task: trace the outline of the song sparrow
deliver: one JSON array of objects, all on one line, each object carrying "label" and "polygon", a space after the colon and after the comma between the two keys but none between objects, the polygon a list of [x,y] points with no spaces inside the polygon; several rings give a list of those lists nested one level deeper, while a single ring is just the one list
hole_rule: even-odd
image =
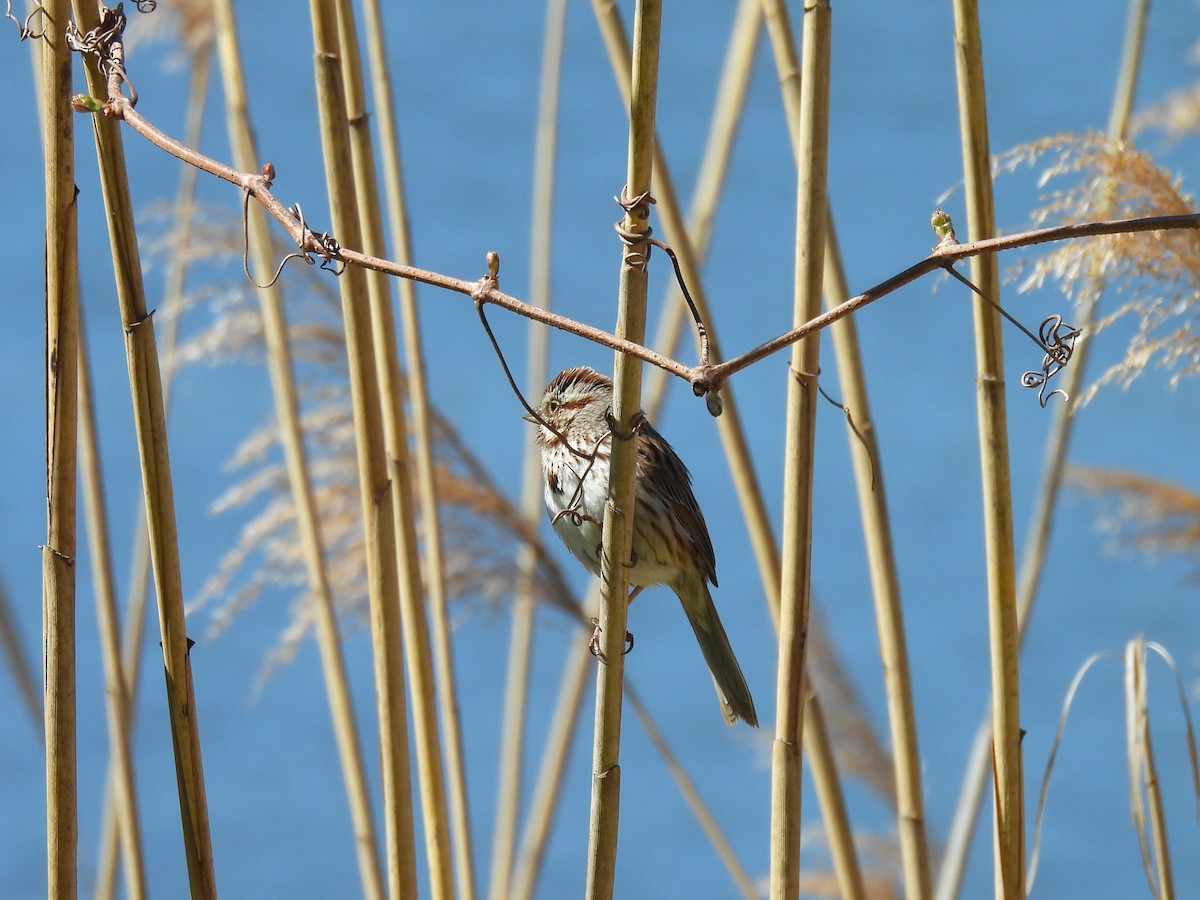
[{"label": "song sparrow", "polygon": [[[679,597],[711,673],[726,721],[731,724],[739,717],[756,728],[758,723],[752,697],[711,598],[707,582],[717,585],[714,551],[701,511],[692,492],[690,474],[666,440],[644,420],[636,427],[637,477],[632,566],[629,571],[630,601],[647,585],[667,584]],[[613,401],[612,380],[588,367],[565,369],[549,383],[537,411],[545,425],[529,414],[524,417],[539,426],[537,437],[545,482],[545,501],[555,532],[591,573],[599,573],[603,511],[607,496],[612,436],[608,420]]]}]

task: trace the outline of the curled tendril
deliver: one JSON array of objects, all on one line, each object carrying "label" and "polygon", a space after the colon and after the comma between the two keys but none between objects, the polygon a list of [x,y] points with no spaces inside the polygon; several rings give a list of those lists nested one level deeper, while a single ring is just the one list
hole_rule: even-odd
[{"label": "curled tendril", "polygon": [[136,5],[139,12],[145,14],[151,13],[157,8],[157,4],[156,0],[136,0]]},{"label": "curled tendril", "polygon": [[136,107],[138,94],[124,67],[123,50],[118,47],[128,20],[121,5],[112,8],[101,6],[99,25],[83,34],[73,21],[68,23],[65,34],[67,46],[73,51],[96,57],[102,74],[107,79],[115,74],[130,91],[129,103]]},{"label": "curled tendril", "polygon": [[[613,226],[626,247],[623,261],[632,268],[642,271],[646,269],[649,259],[649,242],[652,231],[647,225],[644,231],[628,228],[624,217]],[[633,197],[628,196],[628,184],[622,188],[620,197],[614,197],[614,201],[631,217],[639,207],[646,207],[648,216],[648,206],[657,202],[648,191]]]},{"label": "curled tendril", "polygon": [[1021,375],[1021,386],[1032,389],[1038,389],[1038,397],[1040,405],[1045,408],[1052,397],[1061,396],[1065,403],[1070,398],[1064,391],[1056,389],[1046,394],[1047,383],[1068,364],[1073,353],[1076,339],[1080,336],[1081,330],[1064,322],[1061,315],[1055,314],[1044,319],[1039,328],[1039,339],[1046,353],[1042,360],[1041,369],[1027,371]]},{"label": "curled tendril", "polygon": [[945,270],[968,287],[978,296],[1019,329],[1045,352],[1040,369],[1027,371],[1021,375],[1022,387],[1039,389],[1038,399],[1044,409],[1052,397],[1059,395],[1066,401],[1070,399],[1064,391],[1058,389],[1046,394],[1047,383],[1067,365],[1073,353],[1075,341],[1082,331],[1064,322],[1061,315],[1053,314],[1044,319],[1039,328],[1039,334],[1035,335],[1023,324],[991,299],[970,280],[954,269],[953,265],[945,265]]},{"label": "curled tendril", "polygon": [[307,264],[312,265],[314,261],[305,246],[311,238],[321,248],[315,253],[323,259],[320,265],[321,269],[332,272],[335,276],[339,276],[345,271],[346,263],[341,258],[341,248],[339,242],[327,232],[314,232],[307,225],[300,204],[296,203],[290,210],[299,222],[302,233],[300,243],[301,251],[297,255],[302,257]]},{"label": "curled tendril", "polygon": [[[593,517],[581,511],[584,500],[584,484],[598,458],[604,442],[615,435],[612,429],[614,423],[610,412],[607,416],[611,428],[596,441],[590,452],[585,453],[573,447],[563,435],[558,435],[573,454],[586,460],[586,465],[582,473],[577,473],[577,483],[570,499],[564,508],[554,515],[551,521],[552,526],[564,517],[569,519],[574,527],[581,527],[585,521],[600,527],[603,525]],[[628,438],[621,439],[632,439],[638,431],[644,418],[635,424]],[[543,422],[555,435],[560,433]]]},{"label": "curled tendril", "polygon": [[[243,209],[243,269],[248,280],[258,288],[265,289],[274,285],[279,278],[285,265],[292,259],[301,259],[308,265],[313,265],[315,261],[312,254],[305,247],[311,237],[321,248],[317,255],[323,259],[319,267],[339,277],[344,271],[346,266],[345,261],[341,259],[341,247],[337,240],[326,232],[315,233],[308,227],[300,204],[295,204],[289,211],[298,221],[301,229],[300,250],[289,254],[280,262],[272,278],[267,283],[258,283],[249,270],[249,237],[248,214],[250,191],[244,191]],[[272,167],[271,176],[274,172]]]},{"label": "curled tendril", "polygon": [[46,10],[40,3],[36,4],[23,21],[19,20],[13,13],[11,0],[6,0],[6,9],[4,17],[14,23],[18,28],[19,42],[30,38],[37,39],[43,38],[46,32],[45,26],[40,32],[35,32],[31,26],[35,17],[39,15],[46,16]]}]

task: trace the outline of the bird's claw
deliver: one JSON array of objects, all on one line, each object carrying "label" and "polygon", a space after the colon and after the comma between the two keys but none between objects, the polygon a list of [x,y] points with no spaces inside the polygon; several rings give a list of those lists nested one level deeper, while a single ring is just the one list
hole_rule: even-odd
[{"label": "bird's claw", "polygon": [[[602,632],[598,618],[593,617],[589,620],[594,627],[594,631],[588,643],[588,649],[592,656],[598,659],[602,662],[606,662],[604,654],[600,646],[600,640]],[[625,647],[622,652],[623,656],[631,652],[634,646],[634,635],[630,632],[626,630],[625,637]]]}]

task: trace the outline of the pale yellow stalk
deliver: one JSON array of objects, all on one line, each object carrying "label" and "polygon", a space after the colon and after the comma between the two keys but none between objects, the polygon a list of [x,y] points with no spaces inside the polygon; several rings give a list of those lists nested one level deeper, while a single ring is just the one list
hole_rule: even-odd
[{"label": "pale yellow stalk", "polygon": [[1125,657],[1126,744],[1130,785],[1131,809],[1148,881],[1157,900],[1174,900],[1175,890],[1163,805],[1161,781],[1154,757],[1150,726],[1145,639],[1141,636],[1127,643]]},{"label": "pale yellow stalk", "polygon": [[[258,292],[277,422],[300,540],[303,547],[313,618],[341,768],[349,805],[363,896],[378,899],[384,894],[377,840],[361,746],[329,579],[303,432],[282,288],[278,282]],[[260,162],[251,124],[237,26],[231,0],[215,0],[213,8],[226,111],[226,124],[235,165],[252,171]],[[253,272],[268,273],[274,268],[275,242],[265,214],[256,206],[251,206],[247,224]]]},{"label": "pale yellow stalk", "polygon": [[[779,630],[779,655],[776,696],[776,729],[772,755],[770,850],[770,895],[780,900],[798,895],[801,797],[801,743],[804,729],[805,657],[811,585],[812,495],[816,407],[818,399],[816,376],[819,366],[819,336],[815,335],[793,345],[787,397],[782,546],[783,550]],[[815,317],[820,311],[827,209],[826,196],[830,46],[830,10],[828,2],[817,2],[806,9],[802,30],[802,67],[798,154],[794,322],[798,325]]]},{"label": "pale yellow stalk", "polygon": [[[930,895],[930,876],[920,773],[921,768],[897,570],[888,515],[880,451],[874,430],[854,318],[846,316],[831,327],[843,402],[850,411],[854,425],[847,430],[871,577],[892,741],[893,778],[896,788],[897,823],[907,898],[913,900]],[[785,7],[772,2],[768,22],[792,137],[797,138],[800,112],[800,86],[798,80],[785,75],[800,70]],[[826,306],[831,309],[849,298],[850,292],[830,213],[825,245],[824,288]]]},{"label": "pale yellow stalk", "polygon": [[[126,727],[132,732],[136,712],[150,571],[150,558],[144,511],[139,502],[134,525],[132,577],[121,650],[121,667],[127,700],[128,720]],[[181,170],[175,209],[176,236],[167,266],[162,309],[181,310],[192,233],[191,224],[198,169],[185,165]],[[95,900],[107,900],[116,896],[118,868],[118,810],[116,806],[117,759],[110,762],[106,784],[94,895]],[[212,58],[211,47],[193,57],[184,139],[191,147],[199,144]],[[181,315],[175,314],[167,318],[161,343],[163,361],[162,372],[164,410],[169,414],[171,389],[175,368],[173,361]]]},{"label": "pale yellow stalk", "polygon": [[43,594],[43,707],[46,785],[46,814],[48,895],[57,899],[76,896],[78,824],[76,741],[76,581],[77,362],[79,338],[78,278],[76,241],[77,217],[74,178],[74,137],[71,107],[72,58],[64,37],[70,7],[66,0],[46,2],[45,46],[41,49],[38,85],[44,112],[42,119],[45,172],[46,460],[47,538],[41,550]]},{"label": "pale yellow stalk", "polygon": [[[416,896],[416,872],[400,605],[400,594],[393,490],[397,489],[386,453],[379,381],[365,271],[357,267],[347,267],[339,279],[347,349],[367,554],[367,571],[381,756],[388,893],[392,900]],[[313,28],[317,98],[333,233],[348,246],[362,245],[349,136],[336,11],[332,4],[312,0],[310,11]]]},{"label": "pale yellow stalk", "polygon": [[[517,837],[530,676],[533,654],[533,629],[537,609],[535,577],[539,550],[531,542],[521,545],[518,560],[520,576],[514,595],[497,780],[497,794],[489,890],[489,900],[506,900],[512,889],[515,845]],[[530,302],[548,309],[551,304],[551,292],[554,182],[556,169],[559,84],[565,38],[566,0],[548,0],[541,69],[541,83],[535,147],[531,239]],[[543,492],[544,484],[539,450],[530,433],[525,455],[521,499],[522,513],[534,526],[544,518]],[[549,330],[533,322],[529,329],[527,398],[537,399],[547,382]]]},{"label": "pale yellow stalk", "polygon": [[[1045,567],[1049,541],[1075,421],[1074,405],[1056,404],[1046,444],[1044,470],[1022,556],[1017,605],[1019,641],[1023,641]],[[964,776],[938,876],[936,896],[939,900],[951,900],[959,895],[986,783],[990,760],[991,715],[989,710],[978,728]],[[1123,140],[1128,130],[1136,84],[1140,70],[1150,0],[1131,0],[1119,78],[1110,115],[1108,137],[1115,141]],[[1063,378],[1062,390],[1070,399],[1080,395],[1092,342],[1084,340],[1077,345]],[[1087,334],[1095,313],[1095,301],[1087,301],[1081,306],[1079,319],[1074,323]],[[1099,292],[1099,283],[1094,281],[1083,296]]]},{"label": "pale yellow stalk", "polygon": [[[106,208],[121,324],[124,336],[158,605],[169,717],[174,748],[186,860],[192,897],[208,898],[217,895],[199,735],[198,716],[184,615],[179,550],[159,362],[153,321],[146,305],[133,211],[119,123],[110,117],[93,116],[102,190]],[[90,95],[105,98],[120,94],[121,78],[115,73],[106,81],[90,58],[85,68]],[[99,25],[96,5],[74,0],[75,20],[85,32]]]},{"label": "pale yellow stalk", "polygon": [[[438,686],[437,699],[443,735],[443,751],[458,894],[462,900],[472,900],[476,890],[465,764],[443,558],[432,419],[414,281],[397,279],[403,348],[417,478],[417,490],[422,526],[425,587],[428,597],[434,666]],[[366,39],[381,153],[385,200],[396,260],[409,263],[412,253],[392,85],[379,0],[365,0],[363,5]]]},{"label": "pale yellow stalk", "polygon": [[131,742],[130,701],[122,663],[119,614],[109,539],[106,505],[86,345],[81,329],[78,364],[80,460],[88,539],[105,681],[105,703],[112,758],[112,811],[119,826],[125,889],[129,899],[147,896]]},{"label": "pale yellow stalk", "polygon": [[816,694],[810,691],[806,698],[805,723],[805,747],[822,811],[835,812],[823,815],[841,898],[845,900],[865,900],[866,894],[844,800],[839,779],[825,777],[829,773],[837,774],[834,752],[822,709]]},{"label": "pale yellow stalk", "polygon": [[[619,435],[632,433],[640,409],[642,361],[617,352],[614,361],[614,430],[609,471],[608,498],[604,509],[600,607],[601,651],[608,663],[598,667],[586,896],[591,900],[605,900],[614,894],[620,791],[619,759],[624,668],[623,647],[627,616],[627,566],[632,550],[636,449],[636,441],[619,439]],[[632,245],[622,248],[616,330],[619,337],[641,343],[645,333],[648,247],[643,238],[649,231],[651,172],[654,153],[661,4],[655,0],[639,0],[635,12],[631,115],[627,177],[622,198],[627,207],[621,228]]]},{"label": "pale yellow stalk", "polygon": [[[400,610],[411,701],[413,745],[416,757],[430,889],[434,899],[454,896],[453,863],[439,729],[432,653],[416,534],[416,502],[408,442],[408,432],[389,279],[382,272],[367,272],[367,290],[385,439],[385,449],[393,498],[395,553],[398,566]],[[354,15],[349,0],[337,0],[343,84],[362,246],[373,255],[386,255],[379,189]]]},{"label": "pale yellow stalk", "polygon": [[[513,900],[529,900],[533,897],[562,790],[568,759],[583,702],[584,691],[595,661],[588,654],[579,652],[579,647],[569,644],[557,701],[550,720],[552,726],[547,736],[537,777],[514,865],[509,897]],[[585,601],[589,608],[599,603],[599,582],[594,580]]]},{"label": "pale yellow stalk", "polygon": [[0,582],[0,646],[21,699],[38,731],[39,738],[44,738],[42,715],[42,706],[39,694],[39,679],[27,657],[17,625],[15,614],[7,592]]},{"label": "pale yellow stalk", "polygon": [[[993,759],[995,778],[996,896],[1012,900],[1024,895],[1024,806],[1021,753],[1018,661],[1019,657],[1015,589],[1015,557],[1000,314],[980,298],[973,295],[977,369],[977,398],[983,499],[992,690]],[[993,236],[995,229],[979,16],[975,0],[955,0],[955,54],[969,239],[975,240]],[[998,264],[995,255],[980,255],[971,260],[971,281],[994,302],[1000,302]]]}]

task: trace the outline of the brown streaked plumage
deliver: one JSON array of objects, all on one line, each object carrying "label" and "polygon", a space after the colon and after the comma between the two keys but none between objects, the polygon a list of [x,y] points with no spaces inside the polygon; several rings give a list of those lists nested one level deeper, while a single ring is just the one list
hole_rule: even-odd
[{"label": "brown streaked plumage", "polygon": [[[704,518],[692,491],[690,473],[665,439],[646,421],[637,429],[637,478],[632,565],[628,577],[636,592],[649,585],[666,584],[676,593],[693,628],[716,687],[726,721],[732,724],[738,717],[755,727],[758,723],[752,697],[714,605],[707,584],[717,585],[715,556]],[[545,501],[556,533],[590,572],[598,574],[603,511],[607,493],[611,438],[607,418],[614,397],[611,379],[585,366],[560,372],[549,384],[536,410],[546,426],[530,415],[525,418],[539,425],[537,436],[545,479]]]}]

